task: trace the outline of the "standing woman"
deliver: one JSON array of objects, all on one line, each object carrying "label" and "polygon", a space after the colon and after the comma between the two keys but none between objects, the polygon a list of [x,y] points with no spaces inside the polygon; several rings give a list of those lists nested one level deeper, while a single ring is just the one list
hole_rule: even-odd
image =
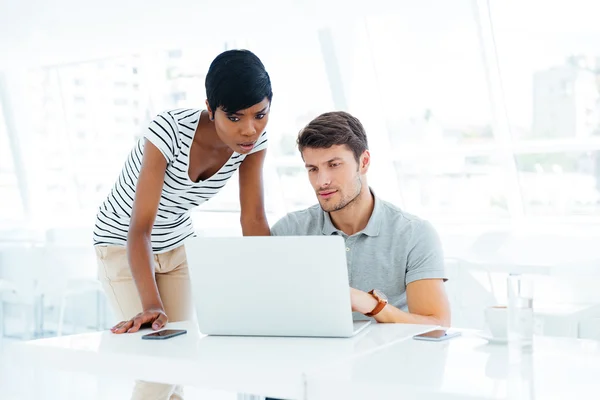
[{"label": "standing woman", "polygon": [[[179,109],[162,112],[150,124],[144,135],[132,149],[114,186],[98,210],[94,233],[94,241],[98,264],[98,275],[114,313],[121,321],[110,330],[117,334],[137,332],[143,324],[151,324],[153,330],[161,329],[168,322],[194,319],[188,268],[183,241],[194,234],[191,216],[191,210],[211,199],[239,168],[241,223],[243,235],[271,235],[264,211],[262,173],[267,145],[266,131],[272,97],[271,79],[257,55],[245,50],[232,50],[220,54],[212,63],[206,77],[206,109]],[[182,399],[182,387],[148,382],[137,382],[132,399]]]},{"label": "standing woman", "polygon": [[272,98],[270,77],[258,57],[247,50],[231,50],[220,54],[212,63],[206,77],[206,109],[179,109],[162,112],[150,124],[144,135],[132,149],[114,186],[98,210],[94,234],[94,241],[99,267],[99,277],[116,316],[122,321],[110,329],[115,333],[137,332],[142,324],[150,324],[154,330],[162,328],[167,322],[193,319],[193,310],[188,269],[183,241],[194,233],[191,216],[192,209],[208,201],[224,186],[235,171],[239,169],[241,224],[244,235],[270,235],[263,204],[262,170],[267,146],[266,129]]}]

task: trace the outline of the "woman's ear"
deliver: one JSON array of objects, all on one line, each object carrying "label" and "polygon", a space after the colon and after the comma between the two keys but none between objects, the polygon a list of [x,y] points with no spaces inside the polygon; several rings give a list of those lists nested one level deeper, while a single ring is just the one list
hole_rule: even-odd
[{"label": "woman's ear", "polygon": [[208,100],[205,101],[207,111],[209,116],[209,119],[212,121],[214,121],[214,114],[211,108],[210,107]]}]

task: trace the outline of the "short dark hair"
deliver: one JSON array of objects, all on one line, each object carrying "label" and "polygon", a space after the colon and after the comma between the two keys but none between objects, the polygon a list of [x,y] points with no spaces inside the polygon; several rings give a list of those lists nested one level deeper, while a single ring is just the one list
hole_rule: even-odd
[{"label": "short dark hair", "polygon": [[224,112],[236,112],[250,107],[262,101],[266,98],[271,101],[273,96],[270,78],[261,60],[254,54],[247,50],[228,50],[218,55],[211,64],[205,80],[206,93],[209,105],[213,113],[220,107]]},{"label": "short dark hair", "polygon": [[313,120],[301,130],[298,136],[297,142],[299,150],[302,153],[305,148],[329,148],[335,145],[346,145],[351,149],[358,163],[363,152],[368,149],[368,142],[364,128],[360,121],[355,117],[346,112],[340,111],[323,113]]}]

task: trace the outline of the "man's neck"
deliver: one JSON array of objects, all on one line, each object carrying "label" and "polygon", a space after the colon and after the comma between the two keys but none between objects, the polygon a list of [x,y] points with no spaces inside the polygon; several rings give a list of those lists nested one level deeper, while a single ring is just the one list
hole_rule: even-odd
[{"label": "man's neck", "polygon": [[374,208],[374,198],[368,186],[365,184],[358,197],[351,203],[342,209],[340,210],[328,213],[334,226],[349,236],[361,231],[367,226]]}]

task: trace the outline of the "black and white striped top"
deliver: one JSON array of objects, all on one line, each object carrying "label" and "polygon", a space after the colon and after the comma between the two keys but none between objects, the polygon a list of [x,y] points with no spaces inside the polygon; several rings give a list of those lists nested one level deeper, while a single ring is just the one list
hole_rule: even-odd
[{"label": "black and white striped top", "polygon": [[[118,179],[105,200],[99,207],[93,237],[95,245],[116,245],[125,246],[132,213],[134,194],[141,167],[144,147],[144,139],[147,139],[161,151],[167,161],[167,165],[161,197],[151,237],[153,253],[163,253],[175,248],[185,239],[194,234],[190,213],[193,208],[209,200],[223,187],[245,159],[246,155],[234,152],[228,161],[210,178],[196,183],[190,180],[188,173],[190,149],[196,129],[200,119],[201,109],[177,109],[161,113],[151,122],[143,137],[139,139],[129,155]],[[263,132],[250,154],[265,149],[267,145],[266,132]]]}]

